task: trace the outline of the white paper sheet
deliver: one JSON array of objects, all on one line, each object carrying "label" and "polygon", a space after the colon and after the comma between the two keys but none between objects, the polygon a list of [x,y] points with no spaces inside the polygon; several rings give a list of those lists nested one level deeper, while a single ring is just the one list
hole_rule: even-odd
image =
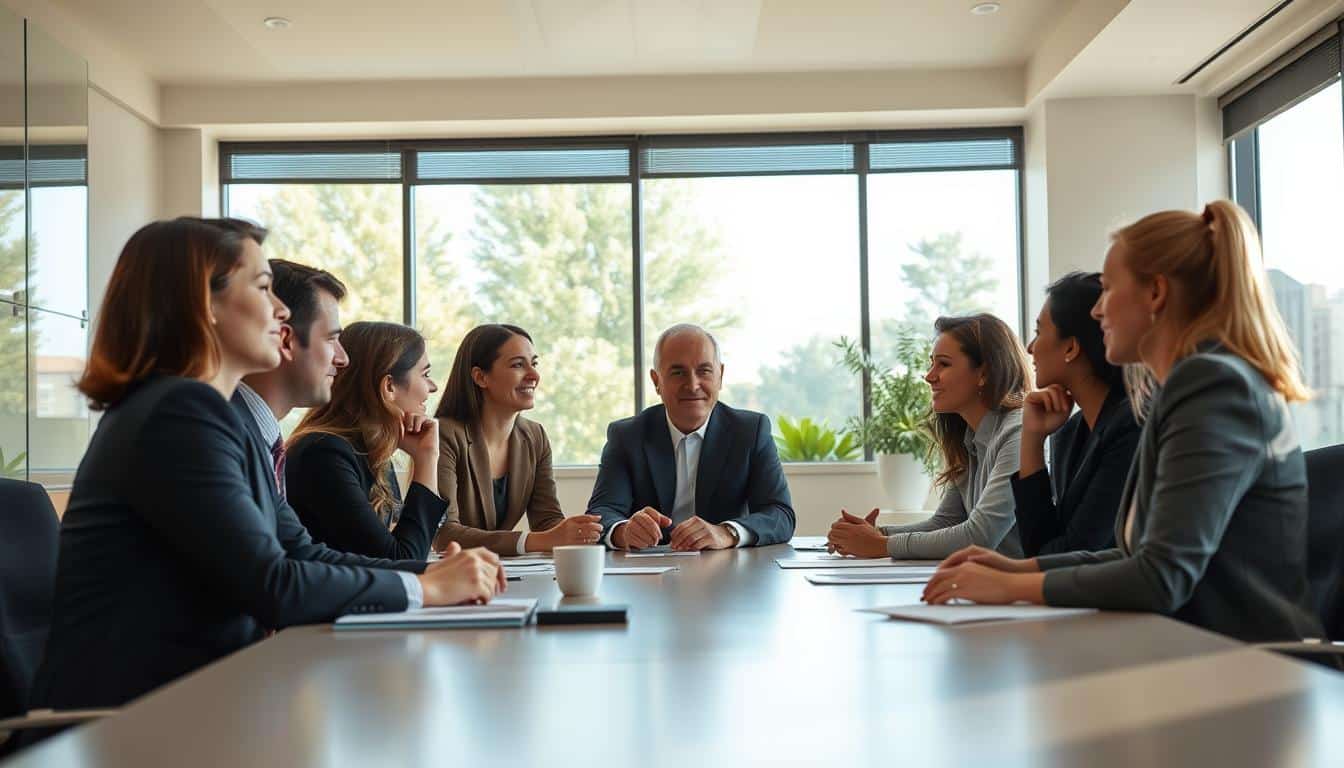
[{"label": "white paper sheet", "polygon": [[821,585],[866,584],[926,584],[933,575],[932,571],[919,568],[909,568],[907,569],[854,569],[834,572],[822,571],[806,573],[806,579],[811,583]]},{"label": "white paper sheet", "polygon": [[1028,621],[1060,618],[1095,613],[1097,609],[1087,608],[1064,608],[1024,604],[1000,605],[957,604],[945,605],[915,604],[861,609],[861,611],[879,613],[895,619],[950,625],[974,623],[1012,621]]},{"label": "white paper sheet", "polygon": [[613,566],[609,566],[604,569],[604,574],[611,575],[656,575],[678,570],[680,569],[676,566],[629,566],[625,567]]},{"label": "white paper sheet", "polygon": [[792,548],[796,551],[805,552],[827,552],[827,537],[823,536],[802,536],[791,539],[789,543]]},{"label": "white paper sheet", "polygon": [[939,561],[935,560],[896,560],[889,558],[879,558],[869,559],[844,557],[833,555],[818,555],[809,553],[789,559],[783,558],[776,559],[776,563],[783,569],[830,569],[851,568],[936,567]]},{"label": "white paper sheet", "polygon": [[536,598],[498,598],[485,605],[449,606],[423,608],[411,611],[367,614],[352,614],[340,617],[335,621],[335,629],[340,630],[371,629],[435,629],[522,626],[528,621],[537,603]]}]

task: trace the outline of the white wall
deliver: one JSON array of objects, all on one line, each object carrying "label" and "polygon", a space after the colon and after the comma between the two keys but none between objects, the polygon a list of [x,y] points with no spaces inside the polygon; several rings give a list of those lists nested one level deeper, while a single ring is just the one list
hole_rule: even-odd
[{"label": "white wall", "polygon": [[1144,215],[1162,209],[1195,207],[1199,200],[1199,172],[1195,96],[1159,96],[1051,100],[1044,103],[1050,275],[1054,277],[1074,269],[1098,270],[1105,254],[1109,232]]},{"label": "white wall", "polygon": [[89,288],[90,316],[95,317],[113,267],[124,243],[140,227],[159,216],[160,200],[160,131],[99,91],[89,89]]}]

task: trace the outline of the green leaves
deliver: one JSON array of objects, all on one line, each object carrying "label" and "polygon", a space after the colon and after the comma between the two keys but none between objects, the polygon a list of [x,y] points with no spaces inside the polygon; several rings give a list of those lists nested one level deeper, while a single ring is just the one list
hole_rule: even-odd
[{"label": "green leaves", "polygon": [[855,374],[868,374],[871,382],[871,417],[867,420],[856,418],[850,420],[847,434],[854,435],[859,446],[866,445],[877,453],[910,455],[920,460],[929,474],[936,472],[938,463],[933,437],[928,427],[931,411],[931,395],[928,385],[923,381],[922,372],[931,354],[932,345],[928,340],[912,332],[904,332],[897,338],[897,366],[888,368],[873,361],[854,340],[843,337],[835,344],[843,353],[843,364]]},{"label": "green leaves", "polygon": [[11,460],[7,462],[2,449],[0,449],[0,477],[15,479],[23,479],[24,473],[23,468],[26,457],[26,452],[21,452]]},{"label": "green leaves", "polygon": [[859,458],[861,445],[849,432],[839,435],[824,422],[817,423],[806,417],[794,422],[788,416],[780,415],[776,420],[780,433],[774,437],[781,461],[793,462],[850,461]]}]

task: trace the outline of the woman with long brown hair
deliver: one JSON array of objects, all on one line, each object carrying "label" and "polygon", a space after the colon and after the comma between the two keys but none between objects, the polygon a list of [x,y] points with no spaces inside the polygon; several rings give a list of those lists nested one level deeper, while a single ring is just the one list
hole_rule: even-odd
[{"label": "woman with long brown hair", "polygon": [[898,526],[876,527],[877,509],[862,519],[843,510],[827,536],[830,550],[844,555],[925,559],[941,558],[972,544],[1020,556],[1010,477],[1018,471],[1022,407],[1030,378],[1026,353],[1015,333],[1001,320],[987,313],[969,316],[939,318],[934,325],[937,333],[926,378],[933,394],[929,426],[942,457],[942,471],[935,481],[945,492],[934,514],[923,522]]},{"label": "woman with long brown hair", "polygon": [[[349,358],[349,365],[335,377],[330,401],[309,411],[288,440],[285,474],[289,501],[315,539],[337,549],[373,557],[422,560],[427,557],[434,534],[448,507],[437,492],[438,434],[436,422],[426,416],[426,400],[438,389],[432,382],[424,338],[412,328],[391,322],[355,322],[342,331],[339,339]],[[412,458],[411,485],[403,500],[392,462],[393,454],[400,449]]]},{"label": "woman with long brown hair", "polygon": [[270,461],[250,440],[230,401],[242,376],[274,368],[280,361],[280,331],[289,311],[270,291],[271,271],[260,247],[266,231],[239,220],[183,218],[149,224],[130,237],[116,263],[100,310],[87,367],[78,387],[103,414],[78,470],[62,525],[52,626],[34,688],[33,706],[63,709],[119,705],[260,639],[267,629],[327,621],[351,611],[397,611],[421,604],[441,605],[490,598],[501,586],[495,555],[480,550],[461,554],[427,569],[423,563],[372,561],[313,547],[297,525],[283,526]]},{"label": "woman with long brown hair", "polygon": [[[460,343],[436,414],[440,437],[438,488],[454,504],[434,543],[439,549],[454,541],[464,546],[483,545],[502,555],[547,552],[559,545],[597,543],[601,530],[598,516],[578,515],[566,518],[561,511],[552,470],[551,447],[543,426],[520,415],[535,405],[535,394],[541,380],[539,361],[530,334],[516,325],[490,324],[473,328]],[[513,530],[526,514],[530,532]]]},{"label": "woman with long brown hair", "polygon": [[1118,548],[1095,552],[1074,552],[1019,560],[971,547],[948,558],[923,593],[931,604],[961,598],[983,603],[1026,602],[1162,613],[1249,642],[1319,636],[1320,625],[1308,606],[1306,563],[1307,499],[1305,464],[1287,404],[1309,398],[1295,353],[1266,283],[1256,230],[1245,212],[1229,201],[1215,201],[1198,213],[1171,210],[1152,214],[1115,233],[1104,263],[1102,294],[1092,313],[1101,322],[1108,361],[1114,364],[1141,363],[1157,386],[1147,407],[1137,453],[1114,523]]}]

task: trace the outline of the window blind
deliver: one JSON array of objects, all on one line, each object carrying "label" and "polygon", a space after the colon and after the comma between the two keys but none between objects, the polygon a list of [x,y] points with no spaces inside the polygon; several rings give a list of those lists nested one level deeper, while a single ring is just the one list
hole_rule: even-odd
[{"label": "window blind", "polygon": [[1015,168],[1018,162],[1016,140],[1006,138],[993,138],[957,140],[920,140],[873,143],[869,149],[869,171],[874,172],[897,172],[942,170]]},{"label": "window blind", "polygon": [[642,175],[646,177],[675,176],[797,174],[810,173],[847,172],[855,170],[855,152],[853,143],[742,146],[661,146],[654,144],[643,149],[641,160]]},{"label": "window blind", "polygon": [[314,181],[399,181],[402,175],[401,154],[395,151],[325,152],[258,152],[236,151],[227,155],[224,165],[226,178],[224,183],[272,182],[294,180]]},{"label": "window blind", "polygon": [[1224,141],[1231,140],[1254,128],[1341,78],[1341,37],[1337,25],[1333,24],[1316,36],[1328,35],[1323,41],[1309,44],[1304,50],[1295,50],[1270,65],[1221,99]]},{"label": "window blind", "polygon": [[623,179],[630,176],[630,150],[626,147],[600,147],[596,148],[571,148],[436,150],[418,152],[416,158],[416,181],[466,181],[544,179]]}]

